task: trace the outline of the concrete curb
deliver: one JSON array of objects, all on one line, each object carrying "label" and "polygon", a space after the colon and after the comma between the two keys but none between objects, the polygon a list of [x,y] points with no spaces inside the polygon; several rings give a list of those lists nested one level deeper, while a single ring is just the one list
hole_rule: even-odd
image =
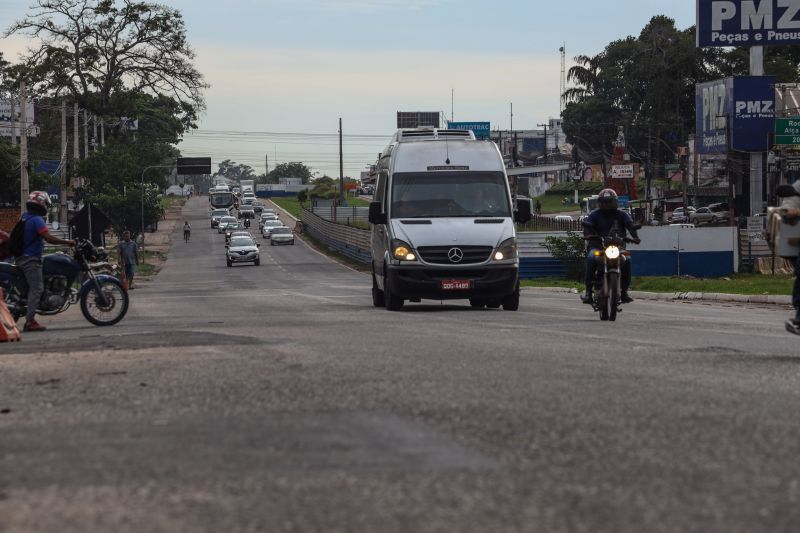
[{"label": "concrete curb", "polygon": [[[749,304],[762,304],[791,306],[791,296],[783,295],[746,295],[715,293],[687,292],[665,293],[661,293],[637,291],[631,291],[631,296],[637,299],[645,300],[664,301],[704,301]],[[578,294],[579,293],[576,289],[556,287],[523,287],[523,290],[544,291],[542,292]]]}]

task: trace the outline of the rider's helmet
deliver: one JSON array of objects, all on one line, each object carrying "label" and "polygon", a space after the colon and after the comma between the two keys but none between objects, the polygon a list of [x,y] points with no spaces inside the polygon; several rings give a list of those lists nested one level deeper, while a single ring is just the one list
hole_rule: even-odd
[{"label": "rider's helmet", "polygon": [[598,195],[598,208],[602,211],[616,211],[618,208],[618,195],[613,189],[607,188],[601,191]]},{"label": "rider's helmet", "polygon": [[42,216],[46,216],[49,209],[52,205],[51,199],[46,192],[38,191],[33,191],[28,196],[26,203],[26,207],[29,212]]}]

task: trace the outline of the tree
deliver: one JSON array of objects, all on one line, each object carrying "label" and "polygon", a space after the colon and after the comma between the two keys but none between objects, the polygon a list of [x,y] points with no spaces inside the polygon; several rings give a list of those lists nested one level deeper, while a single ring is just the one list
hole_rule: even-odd
[{"label": "tree", "polygon": [[279,178],[301,178],[303,184],[308,184],[311,176],[311,171],[306,165],[300,162],[291,162],[289,163],[282,163],[277,165],[270,174],[270,177],[273,183],[277,183]]},{"label": "tree", "polygon": [[159,4],[133,0],[37,0],[27,16],[11,25],[3,35],[25,34],[41,42],[23,58],[21,70],[33,84],[37,93],[57,96],[70,95],[84,107],[103,115],[112,108],[112,96],[121,92],[148,93],[153,96],[170,97],[183,111],[181,119],[188,126],[205,106],[202,92],[208,86],[193,64],[195,55],[187,40],[181,12]]},{"label": "tree", "polygon": [[227,159],[219,163],[217,174],[226,178],[236,180],[255,180],[256,177],[253,168],[244,164],[239,164],[229,159]]},{"label": "tree", "polygon": [[[167,144],[138,142],[134,143],[114,140],[85,160],[81,161],[77,169],[77,174],[88,178],[90,188],[87,192],[90,196],[94,194],[105,193],[111,190],[121,193],[126,189],[137,187],[141,180],[142,173],[146,167],[157,165],[169,166],[174,164],[179,153],[177,149]],[[169,169],[155,168],[147,171],[145,178],[145,183],[153,183],[160,189],[164,189],[167,183],[166,178],[169,173]]]},{"label": "tree", "polygon": [[92,201],[109,217],[114,232],[120,234],[127,229],[134,234],[140,233],[142,226],[142,214],[144,214],[144,228],[158,221],[161,215],[161,207],[157,188],[145,184],[144,195],[144,213],[142,213],[142,191],[141,187],[132,188],[123,193],[113,188],[108,188],[93,197]]}]

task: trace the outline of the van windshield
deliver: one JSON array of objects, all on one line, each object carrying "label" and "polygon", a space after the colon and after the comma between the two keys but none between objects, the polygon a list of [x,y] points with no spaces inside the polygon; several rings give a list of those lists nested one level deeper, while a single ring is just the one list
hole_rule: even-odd
[{"label": "van windshield", "polygon": [[394,218],[486,217],[510,217],[511,215],[506,178],[502,172],[427,172],[425,173],[395,173],[392,178],[392,199],[390,216]]}]

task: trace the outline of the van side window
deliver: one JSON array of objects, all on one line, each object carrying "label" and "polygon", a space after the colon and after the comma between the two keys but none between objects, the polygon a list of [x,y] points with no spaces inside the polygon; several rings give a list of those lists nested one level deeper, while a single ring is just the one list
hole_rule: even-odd
[{"label": "van side window", "polygon": [[385,196],[387,177],[388,179],[388,173],[382,170],[379,174],[377,182],[376,192],[374,197],[376,201],[380,202],[385,205],[386,200]]}]

